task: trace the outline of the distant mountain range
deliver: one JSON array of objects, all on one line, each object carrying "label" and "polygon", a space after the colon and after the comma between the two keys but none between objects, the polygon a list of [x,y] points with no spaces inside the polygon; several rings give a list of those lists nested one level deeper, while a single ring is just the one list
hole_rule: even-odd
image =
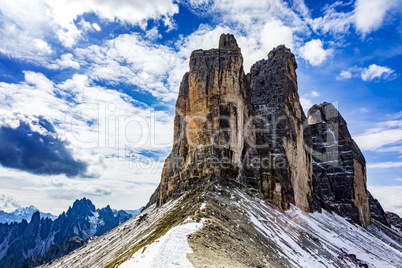
[{"label": "distant mountain range", "polygon": [[[1,220],[7,223],[0,223],[0,267],[35,267],[59,257],[81,246],[92,236],[99,236],[107,232],[122,223],[131,218],[138,210],[126,212],[122,210],[113,210],[108,206],[98,210],[89,199],[84,198],[75,201],[72,207],[57,217],[51,214],[39,212],[35,207],[31,206],[27,208],[19,209],[11,213],[2,213]],[[25,219],[30,215],[32,216],[29,220]]]},{"label": "distant mountain range", "polygon": [[0,210],[0,223],[5,223],[20,222],[23,220],[31,221],[30,220],[34,212],[39,211],[41,215],[41,217],[45,218],[49,218],[53,220],[54,220],[58,217],[54,215],[49,213],[45,213],[40,211],[36,207],[32,206],[27,207],[19,208],[10,213],[3,211]]},{"label": "distant mountain range", "polygon": [[[0,210],[0,223],[7,223],[20,222],[23,220],[30,221],[34,212],[39,211],[41,216],[41,218],[49,218],[53,220],[57,219],[59,217],[50,213],[46,213],[41,211],[34,206],[30,205],[32,206],[26,207],[22,207],[17,209],[12,212],[7,212]],[[122,210],[125,212],[134,216],[140,213],[142,209],[142,207],[136,210]],[[111,210],[115,213],[119,212],[115,208]]]}]

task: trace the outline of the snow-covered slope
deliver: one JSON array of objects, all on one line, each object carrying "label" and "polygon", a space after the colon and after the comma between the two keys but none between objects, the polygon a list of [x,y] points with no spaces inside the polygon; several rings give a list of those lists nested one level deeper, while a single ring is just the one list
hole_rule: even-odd
[{"label": "snow-covered slope", "polygon": [[187,253],[193,253],[187,242],[187,235],[196,231],[203,225],[200,223],[193,223],[186,223],[182,225],[174,227],[159,239],[148,246],[139,251],[135,252],[133,256],[119,267],[122,268],[138,267],[147,268],[164,268],[179,267],[190,268],[194,266],[191,263],[186,257]]},{"label": "snow-covered slope", "polygon": [[[350,223],[340,216],[326,212],[306,213],[295,207],[283,212],[279,210],[268,202],[257,197],[255,193],[247,193],[234,186],[226,187],[214,186],[212,191],[197,191],[183,196],[179,199],[157,208],[152,206],[130,220],[79,249],[44,267],[191,267],[190,263],[195,267],[375,267],[401,267],[402,261],[401,245],[396,236],[392,237],[382,228],[364,228]],[[371,234],[371,229],[375,229],[376,235]]]}]

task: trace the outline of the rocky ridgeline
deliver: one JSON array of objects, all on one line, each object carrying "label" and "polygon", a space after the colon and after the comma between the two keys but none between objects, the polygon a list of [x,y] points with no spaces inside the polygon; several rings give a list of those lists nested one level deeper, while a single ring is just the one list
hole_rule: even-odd
[{"label": "rocky ridgeline", "polygon": [[302,109],[298,94],[295,56],[283,45],[273,49],[266,59],[259,61],[252,66],[249,74],[245,75],[241,51],[233,35],[223,34],[220,39],[218,49],[197,50],[192,53],[190,60],[190,71],[183,76],[176,105],[176,113],[174,121],[174,144],[171,153],[165,163],[160,184],[151,198],[148,206],[155,203],[159,206],[182,195],[185,191],[194,190],[201,191],[213,183],[224,185],[235,185],[254,190],[264,198],[270,200],[285,211],[292,204],[307,212],[324,209],[335,212],[363,226],[370,224],[370,213],[366,182],[366,167],[364,157],[350,135],[345,121],[333,105],[325,103],[311,107],[307,119]]}]

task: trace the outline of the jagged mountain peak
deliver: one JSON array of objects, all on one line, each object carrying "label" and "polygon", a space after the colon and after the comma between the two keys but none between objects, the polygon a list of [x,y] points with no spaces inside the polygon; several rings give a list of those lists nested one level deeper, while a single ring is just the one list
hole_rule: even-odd
[{"label": "jagged mountain peak", "polygon": [[80,200],[77,199],[73,204],[73,206],[69,208],[66,214],[71,217],[75,215],[84,216],[92,215],[96,210],[96,209],[95,205],[90,201],[92,200],[86,199],[85,197]]},{"label": "jagged mountain peak", "polygon": [[[82,245],[84,241],[93,236],[101,235],[122,223],[132,217],[123,211],[118,211],[115,216],[110,206],[98,210],[89,199],[84,198],[75,201],[73,205],[68,209],[67,213],[63,212],[59,217],[54,220],[47,218],[41,218],[41,214],[38,210],[32,214],[29,224],[25,219],[20,222],[16,222],[9,224],[0,224],[0,267],[18,268],[26,258],[31,257],[24,263],[24,267],[35,267],[67,253]],[[75,237],[75,239],[69,239]]]},{"label": "jagged mountain peak", "polygon": [[268,60],[272,60],[274,59],[278,60],[281,59],[283,60],[290,59],[292,60],[295,67],[296,69],[297,67],[297,65],[294,54],[290,51],[292,50],[286,47],[286,46],[282,44],[283,45],[279,45],[271,50],[268,54]]},{"label": "jagged mountain peak", "polygon": [[38,223],[40,220],[40,213],[41,212],[37,211],[33,213],[31,219],[31,221],[29,222],[34,223]]},{"label": "jagged mountain peak", "polygon": [[80,200],[77,199],[73,204],[73,209],[86,208],[88,208],[93,211],[95,210],[95,206],[92,202],[92,201],[84,197]]}]

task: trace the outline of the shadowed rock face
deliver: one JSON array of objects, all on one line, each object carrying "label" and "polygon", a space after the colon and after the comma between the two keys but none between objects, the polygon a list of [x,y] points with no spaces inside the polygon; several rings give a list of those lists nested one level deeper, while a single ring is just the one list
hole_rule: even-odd
[{"label": "shadowed rock face", "polygon": [[269,157],[271,161],[271,169],[260,169],[261,189],[265,197],[270,199],[283,209],[288,209],[291,203],[306,211],[310,211],[309,199],[311,195],[310,190],[312,171],[310,146],[305,146],[311,144],[311,138],[308,127],[304,128],[306,119],[300,103],[298,94],[296,70],[297,66],[294,55],[285,46],[281,45],[274,49],[268,54],[268,58],[260,61],[253,65],[247,77],[253,97],[253,105],[257,115],[254,121],[257,126],[256,138],[260,157]]},{"label": "shadowed rock face", "polygon": [[151,198],[148,206],[154,203],[161,205],[180,196],[187,191],[197,189],[201,191],[212,182],[227,185],[237,185],[256,190],[256,194],[270,200],[283,210],[287,209],[293,204],[305,211],[321,210],[323,208],[349,218],[354,222],[366,227],[370,222],[370,216],[366,185],[366,174],[364,157],[348,132],[346,122],[332,105],[324,103],[311,108],[307,119],[301,106],[298,94],[295,56],[283,45],[277,47],[268,54],[268,58],[257,62],[251,67],[249,75],[244,74],[241,51],[233,35],[225,34],[220,37],[219,49],[197,50],[191,54],[189,72],[184,75],[176,104],[176,113],[174,121],[174,144],[171,153],[165,163],[160,184]]},{"label": "shadowed rock face", "polygon": [[174,144],[171,152],[164,165],[158,197],[153,199],[162,204],[171,199],[179,196],[185,191],[200,186],[204,182],[216,178],[241,181],[243,170],[242,160],[247,152],[245,143],[244,130],[247,119],[251,117],[251,97],[245,81],[245,75],[243,69],[243,60],[240,49],[232,35],[222,35],[219,44],[219,49],[203,50],[197,50],[192,53],[190,60],[190,71],[184,75],[180,88],[176,106],[176,114],[174,122]]},{"label": "shadowed rock face", "polygon": [[[266,198],[272,200],[281,208],[287,209],[291,203],[306,211],[310,211],[309,201],[311,178],[311,153],[303,146],[311,139],[307,131],[302,128],[306,119],[301,107],[297,91],[296,63],[294,55],[285,46],[279,46],[270,53],[268,59],[257,62],[251,69],[251,73],[246,77],[243,68],[243,60],[240,49],[233,35],[221,35],[218,49],[205,50],[197,50],[192,53],[190,60],[190,71],[184,75],[176,104],[176,114],[174,124],[174,146],[164,165],[161,182],[148,204],[155,202],[160,205],[173,198],[180,196],[185,191],[199,187],[213,180],[228,182],[233,181],[244,186],[255,188]],[[274,120],[273,124],[266,123]]]},{"label": "shadowed rock face", "polygon": [[313,106],[308,113],[308,121],[312,133],[313,149],[313,188],[315,196],[313,203],[313,209],[316,210],[323,208],[330,211],[334,211],[340,215],[345,217],[349,217],[352,221],[360,224],[366,226],[370,224],[370,215],[368,198],[366,184],[366,163],[363,155],[349,133],[346,122],[333,105],[326,103]]},{"label": "shadowed rock face", "polygon": [[396,214],[392,212],[387,211],[385,214],[386,218],[390,225],[397,229],[402,233],[402,218],[400,217]]}]

